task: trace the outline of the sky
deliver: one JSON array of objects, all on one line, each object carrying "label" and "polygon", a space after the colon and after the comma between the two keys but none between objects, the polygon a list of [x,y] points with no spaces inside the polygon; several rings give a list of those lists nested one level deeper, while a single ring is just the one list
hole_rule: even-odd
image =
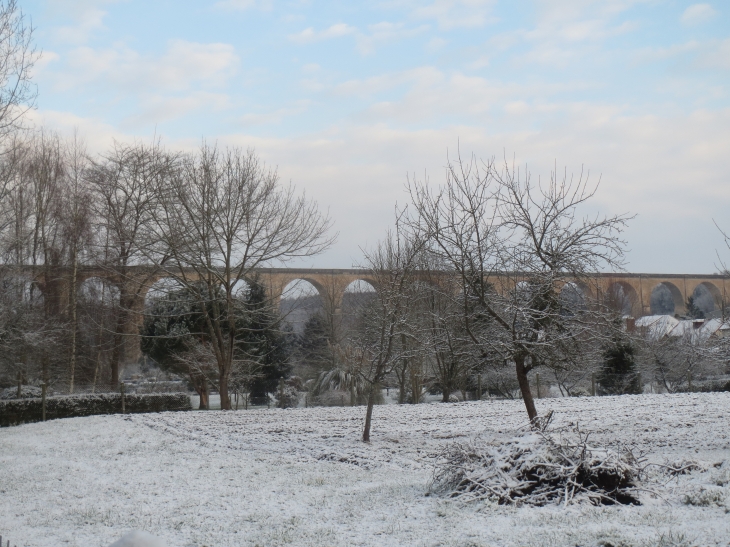
[{"label": "sky", "polygon": [[41,57],[33,75],[40,91],[32,123],[70,135],[77,128],[92,153],[100,153],[114,141],[148,141],[156,135],[171,149],[193,149],[204,141],[253,149],[288,182],[317,201],[332,218],[338,241],[328,251],[296,265],[345,269],[362,264],[362,248],[372,248],[392,223],[395,206],[406,204],[408,175],[438,185],[444,182],[445,164],[457,154],[510,159],[535,176],[548,177],[552,169],[587,175],[599,186],[588,213],[636,214],[626,233],[628,272],[713,273],[730,254],[714,222],[730,232],[730,2],[695,3],[675,0],[385,0],[326,2],[299,0],[143,1],[133,0],[24,0],[20,6],[32,20]]}]

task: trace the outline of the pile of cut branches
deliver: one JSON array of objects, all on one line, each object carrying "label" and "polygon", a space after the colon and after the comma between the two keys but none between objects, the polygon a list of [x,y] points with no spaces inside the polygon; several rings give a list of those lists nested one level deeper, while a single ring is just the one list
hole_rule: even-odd
[{"label": "pile of cut branches", "polygon": [[466,501],[488,500],[500,504],[542,506],[552,504],[568,504],[586,502],[596,505],[627,504],[638,505],[636,486],[642,463],[628,447],[622,445],[597,447],[589,445],[589,435],[576,428],[550,431],[534,430],[518,435],[506,442],[489,442],[481,436],[467,443],[455,443],[446,448],[438,457],[431,490]]}]

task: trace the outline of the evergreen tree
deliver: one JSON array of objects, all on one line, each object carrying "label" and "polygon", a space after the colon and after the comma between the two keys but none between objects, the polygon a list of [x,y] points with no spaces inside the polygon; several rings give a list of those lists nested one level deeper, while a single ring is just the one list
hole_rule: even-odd
[{"label": "evergreen tree", "polygon": [[205,367],[203,362],[194,371],[178,357],[188,351],[188,343],[192,338],[204,339],[204,317],[201,310],[196,306],[193,296],[185,289],[178,289],[154,300],[146,310],[143,324],[141,328],[141,351],[155,361],[161,369],[188,378],[191,386],[200,395],[200,409],[208,409],[209,379],[215,381],[218,370],[214,367]]},{"label": "evergreen tree", "polygon": [[628,394],[637,394],[642,392],[639,378],[636,372],[635,354],[636,350],[633,344],[625,336],[616,335],[608,346],[604,349],[603,356],[604,361],[602,369],[598,376],[598,392],[603,395]]},{"label": "evergreen tree", "polygon": [[[239,370],[233,373],[233,383],[250,392],[253,397],[263,398],[268,393],[276,390],[279,379],[287,377],[291,371],[289,348],[291,344],[286,335],[278,330],[279,320],[275,310],[268,306],[265,289],[257,280],[252,280],[243,297],[234,308],[237,330],[234,355]],[[216,381],[218,369],[214,366],[207,366],[203,360],[197,360],[195,370],[191,370],[188,359],[179,359],[197,342],[204,344],[208,341],[208,332],[205,326],[205,313],[214,313],[210,304],[204,311],[195,301],[195,297],[186,289],[180,289],[155,300],[147,310],[142,330],[142,351],[156,362],[163,370],[188,376],[194,388],[201,396],[201,409],[208,405],[202,401],[207,395],[207,380]],[[226,327],[230,324],[225,320],[220,323]]]},{"label": "evergreen tree", "polygon": [[325,318],[319,313],[314,313],[305,323],[302,334],[297,338],[297,350],[299,362],[310,376],[316,376],[322,371],[331,369],[335,364],[329,335],[330,331]]},{"label": "evergreen tree", "polygon": [[264,397],[269,393],[276,391],[280,379],[286,378],[290,375],[292,367],[290,360],[290,337],[279,329],[280,321],[276,311],[268,305],[266,293],[264,286],[256,280],[252,280],[246,293],[241,320],[243,326],[237,340],[237,347],[241,352],[240,358],[253,363],[255,372],[250,377],[246,386],[254,398]]},{"label": "evergreen tree", "polygon": [[704,311],[697,306],[694,300],[694,296],[689,296],[686,305],[686,316],[691,319],[704,319],[705,315]]}]

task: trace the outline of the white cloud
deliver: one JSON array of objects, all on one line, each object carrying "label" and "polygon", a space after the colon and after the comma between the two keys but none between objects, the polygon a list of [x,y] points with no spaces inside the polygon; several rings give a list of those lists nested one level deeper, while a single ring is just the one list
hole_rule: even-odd
[{"label": "white cloud", "polygon": [[672,58],[697,51],[701,48],[701,44],[696,41],[692,40],[687,42],[679,44],[675,44],[668,47],[656,47],[646,48],[636,51],[633,55],[633,59],[638,62],[646,62],[648,63]]},{"label": "white cloud", "polygon": [[414,28],[406,28],[404,24],[384,21],[373,25],[368,25],[368,34],[359,33],[357,39],[357,46],[358,50],[361,54],[366,55],[373,53],[377,47],[395,41],[415,36],[427,30],[429,26],[425,25]]},{"label": "white cloud", "polygon": [[578,81],[567,81],[556,84],[548,84],[540,82],[525,84],[507,82],[470,75],[457,71],[447,73],[431,66],[425,66],[414,69],[383,74],[360,80],[348,80],[334,87],[334,95],[362,97],[374,100],[360,116],[372,122],[381,121],[385,123],[414,124],[442,124],[445,119],[455,124],[468,120],[482,124],[493,124],[509,103],[523,102],[542,112],[549,111],[555,101],[554,97],[569,92],[585,91],[595,85]]},{"label": "white cloud", "polygon": [[150,90],[160,90],[177,91],[185,90],[196,84],[208,88],[223,85],[236,71],[238,64],[238,58],[232,45],[218,43],[204,44],[179,40],[169,41],[167,50],[160,56],[143,55],[121,43],[107,49],[95,49],[88,47],[76,48],[68,54],[66,70],[57,73],[55,83],[63,88],[71,88],[78,85],[93,83],[102,86],[112,86],[116,89],[122,88],[134,92],[146,92]]},{"label": "white cloud", "polygon": [[698,57],[698,62],[700,66],[712,68],[717,68],[725,70],[730,70],[730,38],[718,42],[716,41],[711,44],[705,55]]},{"label": "white cloud", "polygon": [[685,9],[680,18],[681,22],[686,25],[697,25],[712,19],[717,13],[711,5],[706,3],[702,3],[700,4],[694,4]]},{"label": "white cloud", "polygon": [[312,27],[307,28],[300,32],[289,36],[290,40],[296,43],[303,44],[307,44],[354,34],[357,29],[344,23],[337,23],[324,30],[318,32]]},{"label": "white cloud", "polygon": [[356,27],[343,23],[335,24],[324,30],[316,31],[313,27],[309,27],[298,33],[289,35],[290,40],[299,44],[308,44],[351,35],[355,37],[358,51],[364,56],[373,53],[376,48],[387,43],[417,35],[428,29],[426,25],[415,28],[408,28],[403,24],[384,21],[367,27],[367,32],[361,32]]},{"label": "white cloud", "polygon": [[273,0],[223,0],[218,2],[214,5],[216,8],[228,10],[243,11],[251,9],[257,9],[263,11],[269,11],[273,9]]},{"label": "white cloud", "polygon": [[448,30],[456,28],[468,28],[481,27],[490,22],[497,21],[489,16],[496,1],[492,0],[435,0],[429,4],[423,5],[418,1],[412,10],[411,16],[418,19],[435,20],[441,29]]},{"label": "white cloud", "polygon": [[304,112],[310,107],[310,101],[306,100],[298,100],[290,106],[274,110],[274,111],[263,113],[251,113],[244,115],[241,119],[241,123],[244,127],[260,125],[280,124],[284,118],[295,116]]},{"label": "white cloud", "polygon": [[433,86],[443,81],[445,77],[441,71],[432,67],[420,67],[413,69],[399,72],[387,73],[361,80],[349,80],[337,85],[334,91],[336,95],[351,96],[357,96],[368,97],[386,91],[405,84],[409,84],[413,87],[423,88]]},{"label": "white cloud", "polygon": [[594,5],[590,2],[579,2],[564,0],[553,3],[540,3],[543,7],[533,28],[523,28],[499,34],[489,39],[489,47],[503,52],[520,45],[528,46],[527,51],[514,57],[514,62],[522,64],[533,64],[549,67],[565,68],[576,65],[579,61],[590,58],[592,63],[596,62],[596,53],[600,52],[601,43],[606,39],[631,32],[639,28],[638,22],[630,21],[615,22],[615,15],[625,9],[628,3],[606,3],[614,9],[609,9],[603,4]]},{"label": "white cloud", "polygon": [[103,21],[108,12],[102,8],[107,5],[115,3],[119,0],[56,0],[50,3],[51,12],[58,16],[72,19],[73,24],[69,25],[59,26],[52,31],[55,38],[60,42],[72,44],[82,44],[87,42],[92,33],[105,29]]},{"label": "white cloud", "polygon": [[155,94],[143,97],[137,107],[135,113],[129,116],[121,122],[120,126],[131,130],[136,128],[147,127],[151,124],[158,124],[183,117],[196,111],[203,110],[211,114],[227,109],[231,104],[230,97],[225,94],[198,91],[182,96],[175,96]]},{"label": "white cloud", "polygon": [[644,48],[634,53],[633,60],[640,63],[650,63],[670,59],[681,59],[684,55],[688,60],[681,66],[703,69],[720,70],[730,70],[730,39],[714,40],[699,41],[693,40],[663,48]]},{"label": "white cloud", "polygon": [[434,53],[440,51],[448,43],[445,39],[438,37],[434,37],[426,44],[425,48],[427,52]]},{"label": "white cloud", "polygon": [[128,142],[139,136],[122,132],[117,128],[96,118],[82,117],[69,112],[39,109],[28,112],[28,119],[37,127],[41,127],[55,131],[64,136],[71,136],[77,130],[86,143],[89,153],[96,154],[104,152],[113,144],[114,140]]}]

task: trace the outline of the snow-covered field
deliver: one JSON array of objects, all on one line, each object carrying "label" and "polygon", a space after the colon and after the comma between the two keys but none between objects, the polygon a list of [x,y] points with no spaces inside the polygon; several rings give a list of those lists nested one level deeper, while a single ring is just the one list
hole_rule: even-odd
[{"label": "snow-covered field", "polygon": [[465,504],[426,494],[433,469],[431,456],[446,444],[478,434],[505,438],[524,425],[526,416],[521,400],[375,407],[373,442],[367,446],[359,441],[365,408],[340,407],[198,412],[94,417],[52,421],[0,430],[0,534],[19,546],[48,547],[106,547],[130,529],[145,530],[165,540],[169,547],[386,545],[463,546],[533,545],[608,546],[730,545],[730,393],[655,395],[537,400],[539,412],[555,411],[555,425],[577,422],[597,440],[630,442],[656,463],[689,459],[702,463],[706,470],[646,485],[663,497],[641,493],[642,506],[582,506],[531,508]]}]

